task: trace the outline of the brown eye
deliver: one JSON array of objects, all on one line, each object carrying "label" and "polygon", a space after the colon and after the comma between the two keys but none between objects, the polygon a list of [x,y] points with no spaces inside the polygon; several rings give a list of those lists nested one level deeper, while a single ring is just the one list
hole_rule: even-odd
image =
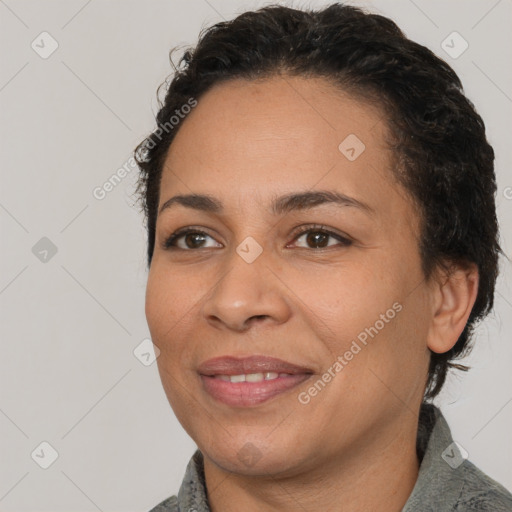
[{"label": "brown eye", "polygon": [[189,248],[197,248],[201,246],[204,242],[206,237],[204,234],[198,233],[189,233],[182,236],[185,243],[185,245]]},{"label": "brown eye", "polygon": [[[190,229],[183,230],[180,230],[174,233],[164,241],[164,249],[175,249],[190,250],[204,248],[204,243],[207,237],[212,238],[208,234],[201,231]],[[177,244],[183,238],[184,247]]]},{"label": "brown eye", "polygon": [[[295,241],[305,236],[306,248],[322,249],[337,245],[348,246],[352,244],[352,241],[341,235],[325,229],[317,227],[309,227],[302,231],[296,236]],[[339,243],[329,244],[329,238],[337,239]]]},{"label": "brown eye", "polygon": [[321,232],[317,232],[311,231],[305,234],[307,244],[322,248],[328,246],[328,239],[331,238],[328,234]]}]

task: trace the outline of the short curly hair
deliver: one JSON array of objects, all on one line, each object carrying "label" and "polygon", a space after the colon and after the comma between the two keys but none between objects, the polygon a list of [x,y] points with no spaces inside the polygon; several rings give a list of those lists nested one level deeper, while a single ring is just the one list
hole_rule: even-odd
[{"label": "short curly hair", "polygon": [[202,30],[197,45],[184,51],[177,66],[172,62],[173,49],[169,55],[174,71],[172,80],[164,82],[167,88],[163,105],[158,97],[157,128],[136,147],[134,156],[140,169],[136,192],[144,210],[148,237],[147,262],[150,267],[153,253],[162,168],[168,149],[181,125],[169,126],[169,119],[193,98],[197,100],[212,86],[231,79],[257,80],[283,74],[306,77],[322,77],[353,96],[375,103],[385,115],[391,136],[389,142],[396,163],[394,173],[397,180],[408,192],[417,207],[421,223],[419,245],[425,279],[429,279],[437,268],[448,270],[453,265],[477,264],[479,274],[478,294],[465,328],[453,348],[445,353],[432,353],[424,399],[432,398],[440,392],[450,368],[469,369],[452,361],[467,354],[475,324],[492,310],[500,252],[495,196],[497,188],[494,170],[494,152],[486,138],[484,123],[471,102],[464,94],[461,82],[451,67],[427,48],[408,39],[391,19],[348,5],[334,3],[321,10],[301,10],[275,5],[244,13],[230,21],[221,22]]}]

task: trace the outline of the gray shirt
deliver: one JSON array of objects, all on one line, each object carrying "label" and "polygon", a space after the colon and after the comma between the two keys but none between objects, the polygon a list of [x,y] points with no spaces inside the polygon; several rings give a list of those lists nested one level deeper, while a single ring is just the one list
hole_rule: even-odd
[{"label": "gray shirt", "polygon": [[[420,462],[419,475],[411,494],[401,512],[455,512],[467,511],[512,512],[512,494],[501,485],[480,470],[466,458],[466,452],[453,441],[450,429],[440,410],[433,405],[424,403],[421,408],[417,440],[417,451]],[[198,449],[192,457],[187,467],[184,478],[177,496],[172,496],[153,508],[150,512],[211,512],[208,503],[204,474],[203,455]]]}]

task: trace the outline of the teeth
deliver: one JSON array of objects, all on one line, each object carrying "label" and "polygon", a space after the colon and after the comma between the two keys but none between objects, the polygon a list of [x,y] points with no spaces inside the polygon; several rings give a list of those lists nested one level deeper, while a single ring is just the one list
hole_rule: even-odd
[{"label": "teeth", "polygon": [[264,380],[264,376],[263,373],[255,373],[253,374],[248,374],[245,376],[245,380],[248,382],[259,382]]},{"label": "teeth", "polygon": [[264,373],[260,373],[246,374],[227,376],[229,375],[216,375],[215,378],[225,381],[234,383],[245,382],[260,382],[264,380],[273,380],[279,377],[286,377],[289,375],[285,373],[279,374],[275,372],[266,372]]}]

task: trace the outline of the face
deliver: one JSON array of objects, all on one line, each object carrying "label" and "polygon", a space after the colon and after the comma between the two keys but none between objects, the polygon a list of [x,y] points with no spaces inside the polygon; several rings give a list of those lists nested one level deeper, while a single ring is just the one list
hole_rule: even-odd
[{"label": "face", "polygon": [[[385,143],[386,129],[382,112],[340,91],[321,79],[278,77],[256,82],[233,80],[210,89],[182,123],[167,155],[162,176],[154,253],[147,286],[146,314],[153,342],[160,350],[158,368],[167,397],[180,423],[207,457],[220,467],[243,474],[293,474],[336,463],[394,435],[416,421],[428,370],[427,334],[430,310],[429,291],[423,277],[418,246],[418,218],[407,194],[393,179],[391,154]],[[209,196],[212,201],[170,201],[174,196],[193,194]],[[295,366],[272,366],[274,359],[243,359],[254,356],[275,358]],[[326,193],[288,201],[287,196]],[[241,377],[220,377],[252,374],[244,383]],[[190,233],[170,236],[187,227]],[[341,201],[327,201],[337,194]]]}]

